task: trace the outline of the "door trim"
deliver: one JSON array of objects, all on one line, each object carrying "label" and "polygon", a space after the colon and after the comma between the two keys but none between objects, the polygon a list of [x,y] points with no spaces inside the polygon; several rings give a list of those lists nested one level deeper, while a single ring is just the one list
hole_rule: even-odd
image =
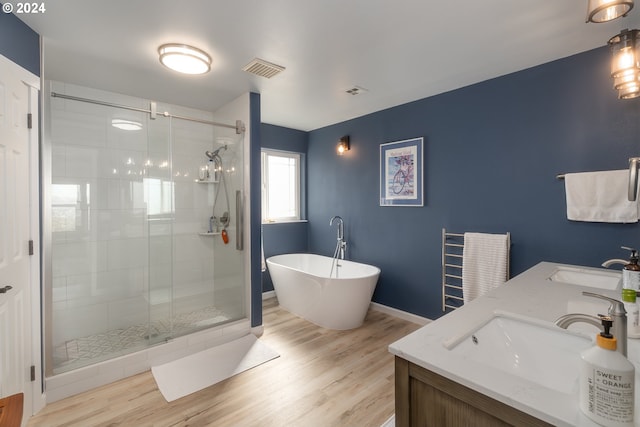
[{"label": "door trim", "polygon": [[30,294],[31,305],[28,309],[31,320],[31,343],[28,356],[27,366],[35,366],[36,380],[31,382],[24,382],[25,389],[30,388],[31,401],[25,401],[27,414],[34,414],[43,408],[46,402],[43,390],[41,349],[42,335],[41,312],[40,259],[40,166],[40,126],[39,103],[41,83],[40,78],[4,56],[0,54],[0,60],[10,66],[28,89],[28,111],[32,116],[32,127],[28,129],[29,149],[29,212],[28,229],[29,237],[34,243],[34,255],[30,257],[29,281],[27,288]]}]

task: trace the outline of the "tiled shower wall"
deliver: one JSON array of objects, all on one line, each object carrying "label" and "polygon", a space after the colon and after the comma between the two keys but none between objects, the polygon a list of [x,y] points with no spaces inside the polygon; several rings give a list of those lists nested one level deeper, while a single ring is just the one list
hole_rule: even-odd
[{"label": "tiled shower wall", "polygon": [[[196,183],[199,169],[206,163],[205,151],[220,147],[220,132],[208,125],[159,117],[153,120],[146,114],[59,98],[51,98],[50,138],[52,157],[51,221],[52,225],[52,307],[53,321],[52,342],[54,347],[69,340],[129,326],[167,318],[214,304],[214,246],[221,245],[217,238],[197,234],[206,230],[217,186]],[[51,91],[59,93],[148,109],[150,101],[51,81]],[[212,114],[175,106],[158,105],[158,110],[210,120]],[[126,131],[110,126],[114,117],[143,123],[142,130]],[[224,157],[230,161],[237,157],[232,148]],[[218,206],[227,204],[224,195],[219,194]],[[234,190],[229,188],[232,206]]]}]

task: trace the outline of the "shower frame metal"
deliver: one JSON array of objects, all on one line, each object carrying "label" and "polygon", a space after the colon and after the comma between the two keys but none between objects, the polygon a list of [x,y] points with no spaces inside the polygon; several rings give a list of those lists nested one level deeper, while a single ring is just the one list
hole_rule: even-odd
[{"label": "shower frame metal", "polygon": [[[150,102],[150,108],[146,109],[119,104],[106,102],[92,99],[72,96],[55,92],[51,92],[51,96],[76,101],[85,102],[110,107],[120,108],[132,111],[141,112],[149,114],[151,119],[155,120],[159,113],[157,111],[157,103],[153,101]],[[236,120],[235,126],[233,125],[194,118],[186,116],[175,115],[166,111],[159,114],[162,116],[162,117],[179,119],[216,126],[235,129],[237,135],[245,132],[245,124],[240,120]]]}]

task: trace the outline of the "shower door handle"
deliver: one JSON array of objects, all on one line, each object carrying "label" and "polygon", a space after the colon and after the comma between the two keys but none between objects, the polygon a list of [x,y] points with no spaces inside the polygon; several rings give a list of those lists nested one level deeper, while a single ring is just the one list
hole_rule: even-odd
[{"label": "shower door handle", "polygon": [[636,201],[637,195],[638,173],[638,161],[640,161],[640,157],[629,158],[629,172],[628,195],[628,201]]},{"label": "shower door handle", "polygon": [[243,202],[242,193],[239,189],[236,192],[236,250],[241,251],[243,250],[243,244],[244,232],[243,234],[244,226],[244,221]]}]

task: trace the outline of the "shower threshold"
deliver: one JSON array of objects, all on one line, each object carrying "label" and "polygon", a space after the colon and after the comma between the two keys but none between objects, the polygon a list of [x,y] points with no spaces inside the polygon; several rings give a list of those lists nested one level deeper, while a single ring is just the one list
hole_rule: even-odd
[{"label": "shower threshold", "polygon": [[67,341],[55,347],[53,352],[54,374],[59,374],[148,348],[148,347],[165,342],[172,338],[237,320],[214,306],[210,306],[187,313],[178,315],[171,319],[165,319],[154,321],[149,324],[134,325]]}]

